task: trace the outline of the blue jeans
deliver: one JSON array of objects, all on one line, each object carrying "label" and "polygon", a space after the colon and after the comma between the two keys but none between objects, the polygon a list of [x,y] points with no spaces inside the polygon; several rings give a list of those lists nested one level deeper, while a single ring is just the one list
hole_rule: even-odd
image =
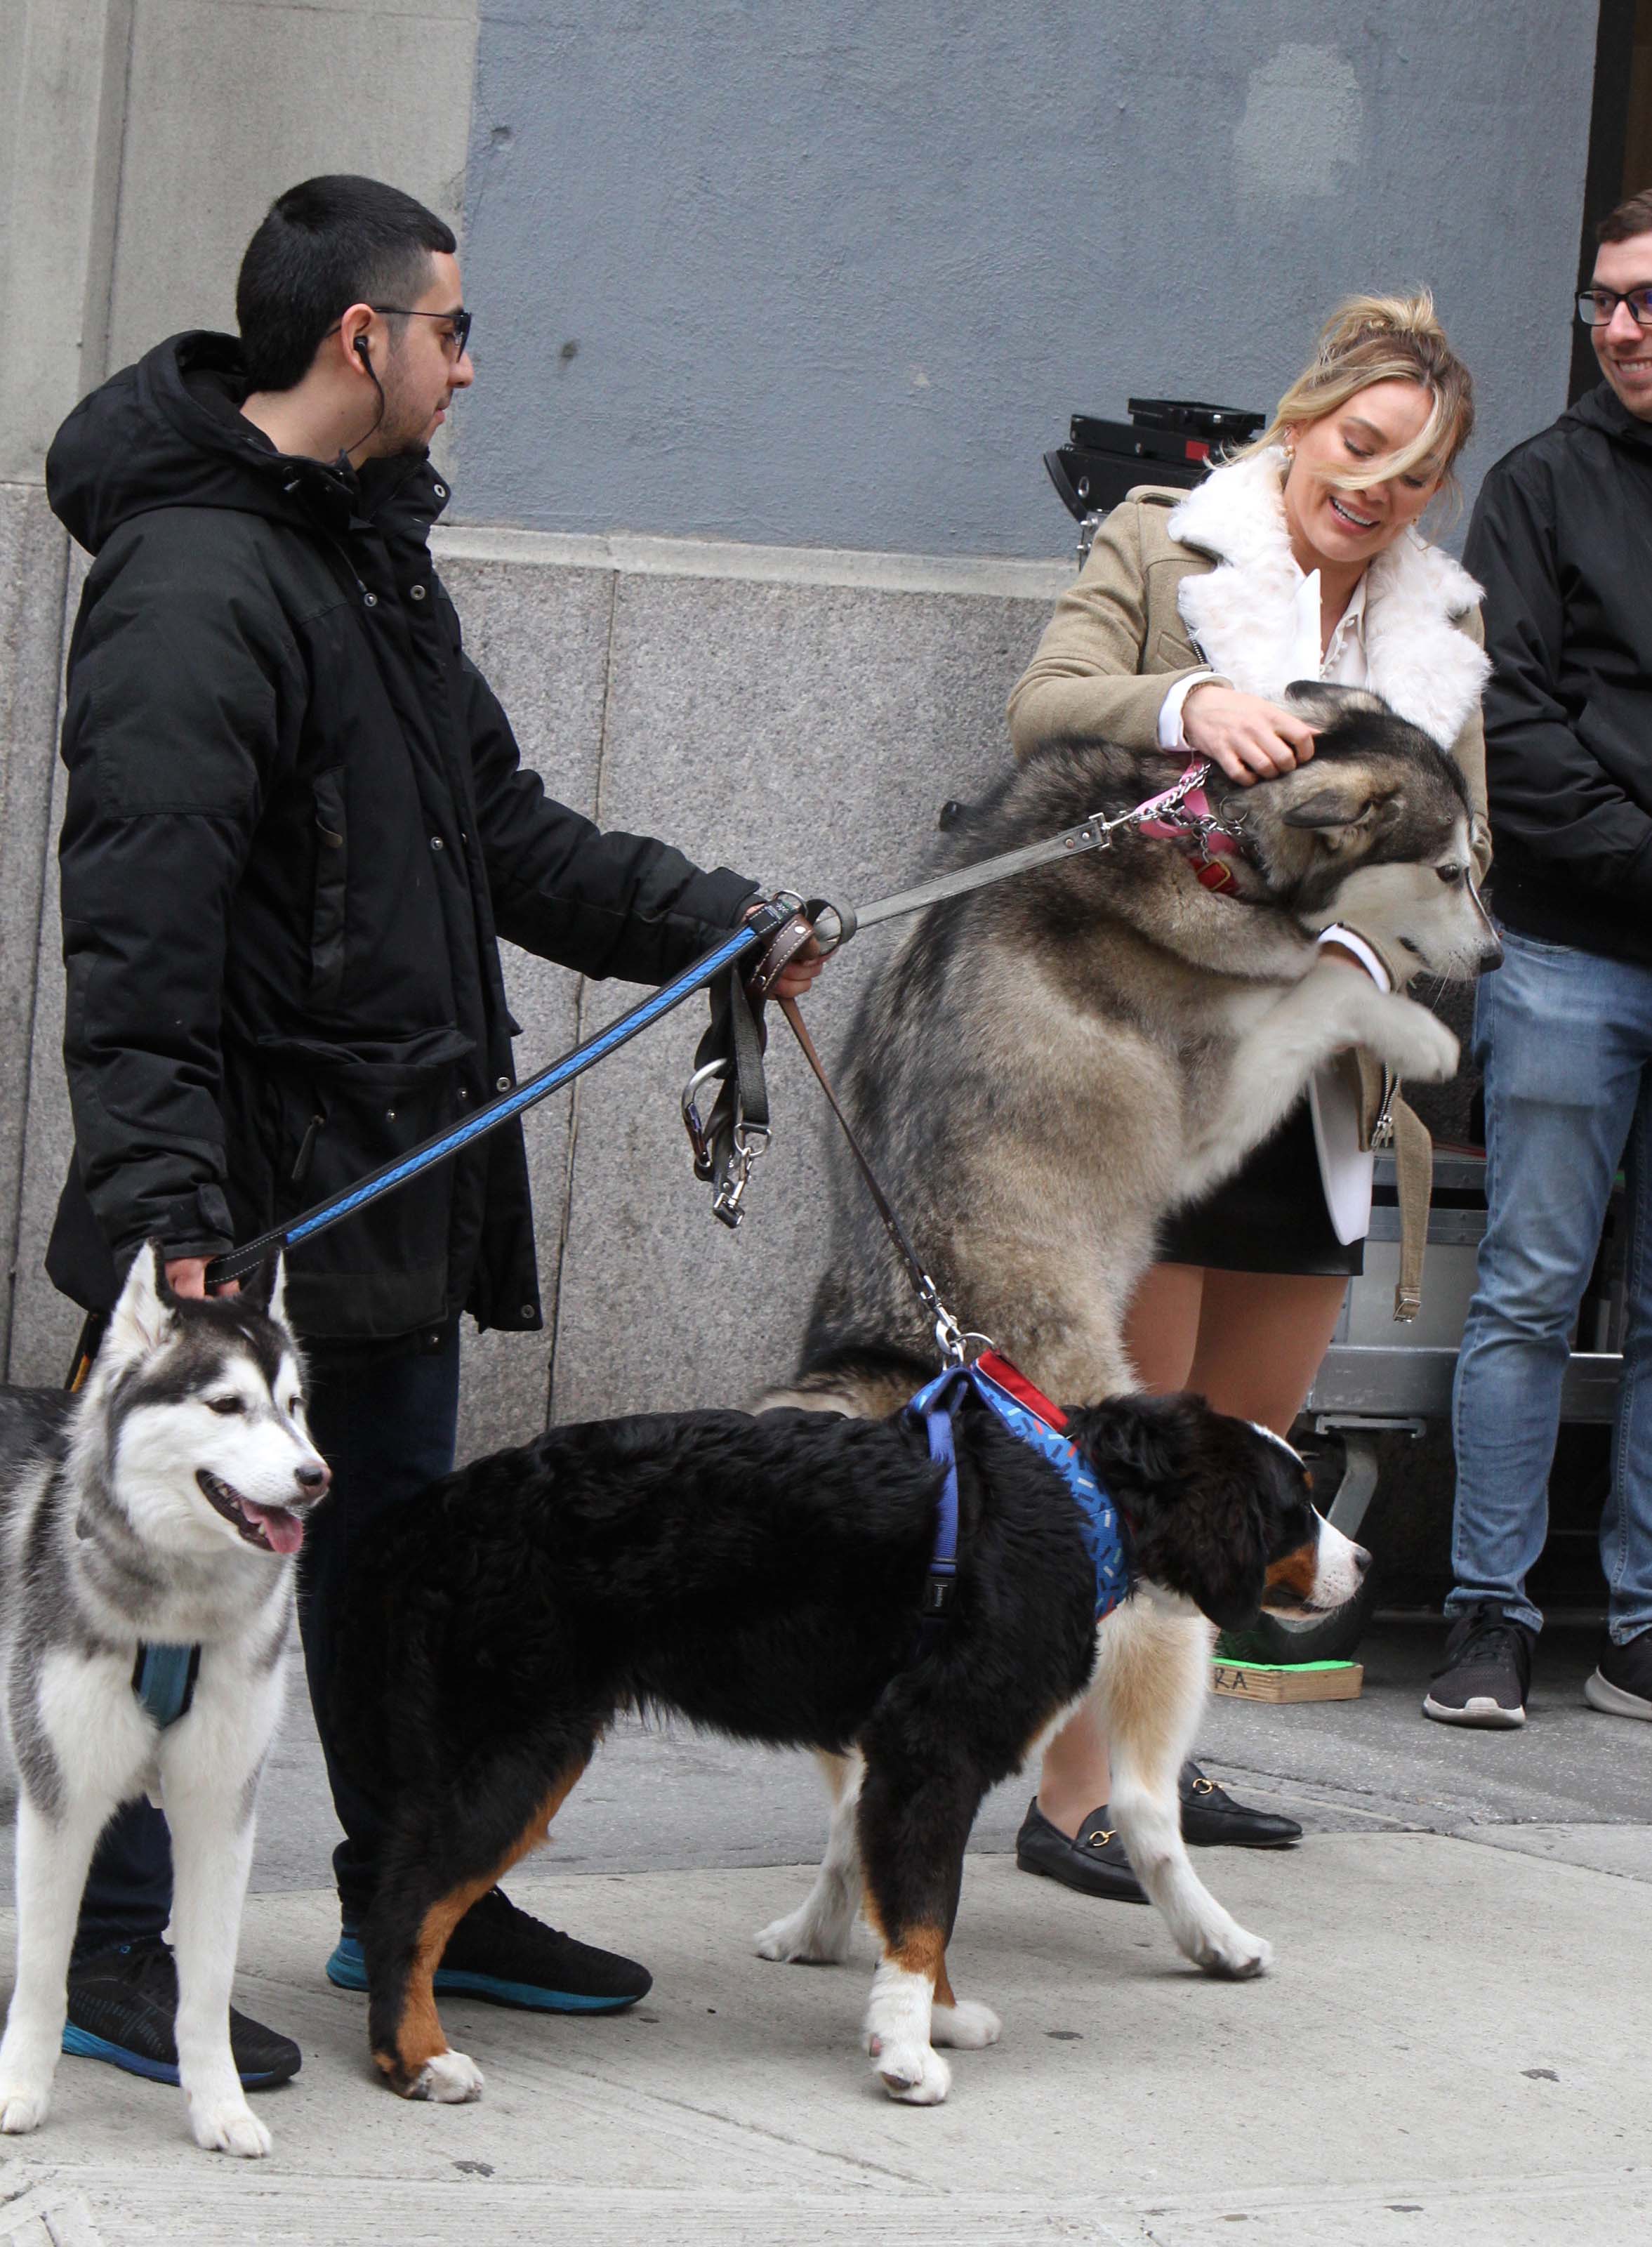
[{"label": "blue jeans", "polygon": [[1629,1235],[1623,1377],[1614,1431],[1610,1491],[1599,1532],[1612,1638],[1621,1643],[1652,1626],[1652,1274],[1648,1206],[1652,1196],[1652,970],[1504,932],[1505,964],[1479,983],[1473,1047],[1485,1084],[1488,1222],[1455,1380],[1454,1435],[1457,1466],[1450,1612],[1493,1599],[1517,1622],[1541,1628],[1525,1582],[1546,1540],[1548,1479],[1558,1434],[1562,1381],[1579,1304],[1593,1267],[1617,1168],[1627,1168]]},{"label": "blue jeans", "polygon": [[[453,1470],[458,1410],[459,1338],[456,1325],[439,1350],[365,1364],[314,1343],[309,1349],[309,1418],[317,1446],[333,1470],[332,1487],[309,1528],[300,1563],[299,1620],[311,1694],[344,1839],[332,1859],[345,1920],[354,1926],[371,1899],[380,1830],[379,1809],[334,1764],[330,1745],[329,1700],[332,1649],[341,1624],[345,1576],[354,1551],[382,1513]],[[99,1841],[81,1908],[75,1953],[79,1958],[118,1943],[160,1936],[170,1916],[172,1879],[168,1833],[162,1814],[143,1800],[123,1806]]]}]

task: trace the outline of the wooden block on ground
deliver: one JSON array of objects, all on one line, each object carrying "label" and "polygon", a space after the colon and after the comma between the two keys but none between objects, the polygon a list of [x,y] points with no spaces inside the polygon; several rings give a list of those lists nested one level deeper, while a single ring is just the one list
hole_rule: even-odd
[{"label": "wooden block on ground", "polygon": [[1220,1694],[1261,1702],[1283,1703],[1351,1699],[1361,1697],[1363,1678],[1362,1663],[1348,1661],[1332,1661],[1290,1665],[1273,1665],[1218,1660],[1212,1662],[1212,1690]]}]

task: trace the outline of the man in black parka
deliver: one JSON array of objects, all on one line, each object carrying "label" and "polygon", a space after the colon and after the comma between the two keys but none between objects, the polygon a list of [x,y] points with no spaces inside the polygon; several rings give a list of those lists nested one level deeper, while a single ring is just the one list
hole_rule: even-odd
[{"label": "man in black parka", "polygon": [[1485,705],[1495,908],[1505,938],[1504,964],[1477,992],[1474,1052],[1485,1075],[1488,1218],[1456,1379],[1452,1628],[1423,1710],[1437,1721],[1499,1730],[1522,1725],[1540,1615],[1526,1584],[1547,1536],[1547,1495],[1570,1342],[1621,1164],[1629,1187],[1622,1376],[1600,1547],[1608,1597],[1608,1635],[1584,1695],[1603,1714],[1652,1721],[1652,193],[1640,194],[1602,221],[1593,274],[1578,303],[1605,379],[1485,477],[1464,557],[1485,588],[1486,647],[1495,664]]},{"label": "man in black parka", "polygon": [[[81,402],[56,437],[46,468],[52,508],[93,558],[71,647],[63,751],[70,778],[60,859],[74,1159],[47,1256],[53,1281],[89,1310],[106,1310],[138,1245],[158,1239],[174,1288],[199,1294],[212,1256],[312,1205],[483,1104],[513,1079],[499,936],[589,976],[666,980],[751,909],[755,884],[725,869],[706,873],[658,841],[598,831],[524,771],[505,714],[468,656],[427,543],[449,495],[427,447],[472,371],[453,233],[397,189],[347,175],[309,181],[277,200],[248,249],[237,289],[241,341],[205,332],[175,337]],[[313,1705],[327,1745],[329,1646],[348,1548],[372,1515],[453,1465],[461,1317],[518,1331],[542,1324],[525,1150],[514,1124],[322,1236],[290,1262],[286,1301],[311,1362],[311,1423],[335,1481],[306,1543],[301,1617]],[[147,1805],[122,1813],[93,1864],[70,1985],[74,2047],[176,2081],[165,1827]],[[540,1925],[494,1892],[456,1929],[442,1972],[472,1992],[537,2009],[612,2011],[645,1993],[645,1970]],[[374,1806],[328,1761],[345,1840],[335,1857],[345,1929],[326,1970],[343,1986],[365,1988],[356,1932],[372,1885]],[[290,2040],[234,2017],[243,2081],[278,2080],[299,2065]]]}]

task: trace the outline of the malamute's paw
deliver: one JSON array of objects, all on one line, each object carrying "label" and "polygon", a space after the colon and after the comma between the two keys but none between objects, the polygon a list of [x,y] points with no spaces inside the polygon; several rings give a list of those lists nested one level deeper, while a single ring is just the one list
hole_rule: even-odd
[{"label": "malamute's paw", "polygon": [[190,2103],[190,2123],[195,2143],[204,2150],[222,2152],[243,2159],[264,2158],[272,2151],[272,2134],[251,2111],[244,2099],[238,2096],[216,2102],[207,2100]]},{"label": "malamute's paw", "polygon": [[1203,1970],[1215,1977],[1239,1980],[1257,1977],[1271,1970],[1273,1960],[1272,1944],[1230,1922],[1225,1929],[1210,1930],[1198,1942],[1192,1957]]},{"label": "malamute's paw", "polygon": [[927,2045],[886,2040],[874,2033],[866,2039],[874,2070],[888,2094],[900,2102],[931,2107],[944,2102],[950,2087],[951,2076],[948,2064]]},{"label": "malamute's paw", "polygon": [[450,2049],[430,2059],[402,2093],[407,2098],[441,2103],[467,2103],[481,2098],[485,2080],[475,2063],[462,2052]]},{"label": "malamute's paw", "polygon": [[44,2121],[50,2106],[51,2082],[37,2087],[20,2082],[0,2082],[0,2134],[18,2134],[32,2132]]},{"label": "malamute's paw", "polygon": [[1381,1035],[1373,1042],[1381,1059],[1400,1076],[1418,1083],[1445,1083],[1457,1076],[1460,1059],[1459,1042],[1452,1032],[1424,1007],[1396,994],[1386,997],[1380,1011]]},{"label": "malamute's paw", "polygon": [[829,1927],[816,1917],[808,1902],[803,1906],[768,1924],[755,1938],[756,1954],[766,1959],[788,1963],[839,1964],[849,1958],[853,1923]]},{"label": "malamute's paw", "polygon": [[933,2045],[957,2049],[981,2049],[998,2041],[1001,2034],[1001,2020],[989,2006],[976,2001],[960,2001],[950,2007],[937,2003],[932,2007],[931,2039]]}]

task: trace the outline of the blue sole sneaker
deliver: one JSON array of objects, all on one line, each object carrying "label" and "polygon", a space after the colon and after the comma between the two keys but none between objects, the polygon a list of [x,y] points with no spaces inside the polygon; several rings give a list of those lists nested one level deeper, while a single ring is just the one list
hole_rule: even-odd
[{"label": "blue sole sneaker", "polygon": [[[158,1940],[117,1946],[72,1965],[67,1984],[67,2018],[60,2043],[64,2054],[106,2062],[147,2080],[176,2086],[181,2082],[174,2032],[177,1997],[176,1969],[169,1949]],[[231,2009],[229,2018],[232,2053],[243,2089],[264,2088],[286,2080],[299,2071],[303,2058],[296,2042]]]},{"label": "blue sole sneaker", "polygon": [[[611,2013],[625,2010],[642,1998],[652,1985],[648,1970],[622,1956],[586,1945],[519,1910],[496,1888],[480,1899],[456,1928],[432,1981],[435,1994],[467,1995],[509,2008],[568,2013]],[[338,1988],[365,1992],[368,1983],[359,1937],[345,1931],[325,1964],[326,1978]]]}]

